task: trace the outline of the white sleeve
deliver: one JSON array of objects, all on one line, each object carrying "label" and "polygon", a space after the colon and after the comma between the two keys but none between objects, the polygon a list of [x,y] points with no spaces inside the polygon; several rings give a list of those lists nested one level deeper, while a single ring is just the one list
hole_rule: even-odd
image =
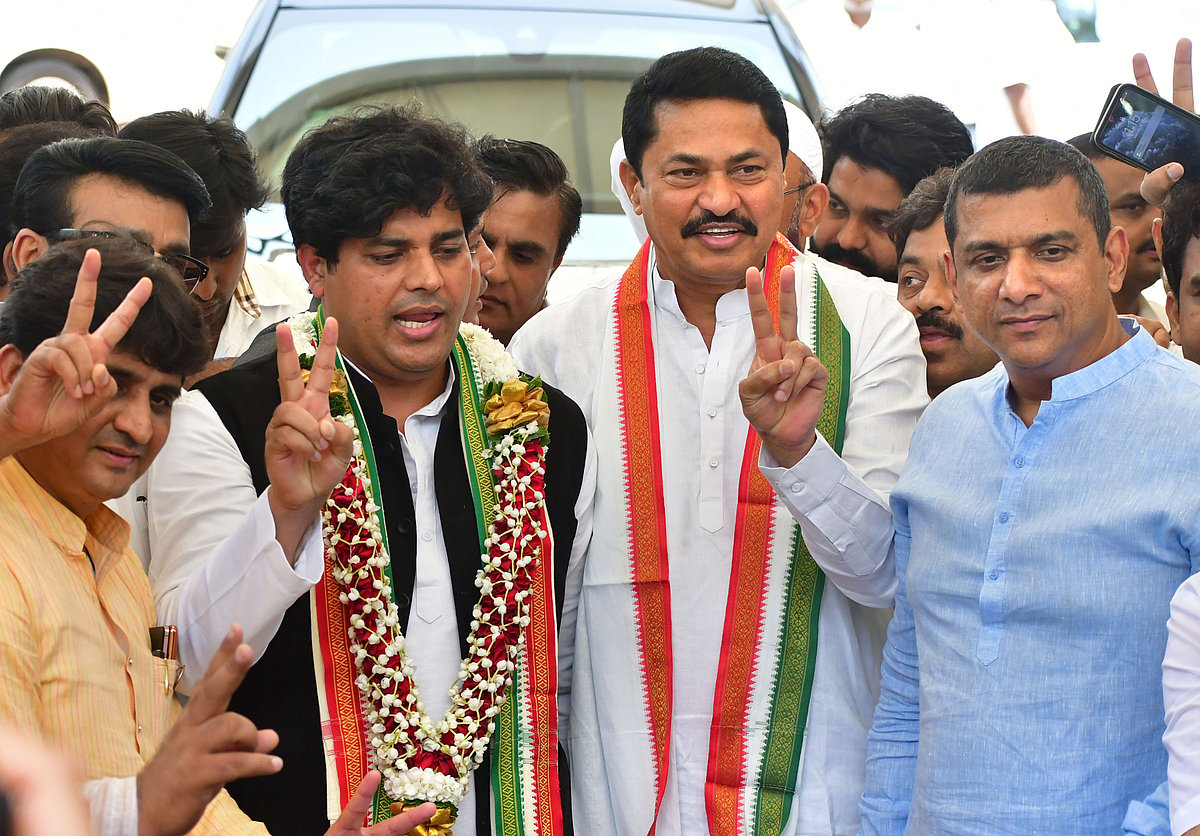
[{"label": "white sleeve", "polygon": [[558,687],[559,739],[566,746],[565,732],[570,713],[573,672],[573,657],[579,600],[581,592],[585,561],[592,534],[597,461],[595,447],[590,430],[586,430],[587,447],[583,477],[574,510],[577,525],[565,582],[564,597],[558,635]]},{"label": "white sleeve", "polygon": [[136,775],[123,778],[107,778],[88,781],[83,784],[83,794],[88,803],[91,829],[94,836],[137,836],[139,831],[137,799]]},{"label": "white sleeve", "polygon": [[1200,824],[1200,575],[1194,575],[1177,590],[1171,604],[1171,614],[1168,623],[1168,637],[1163,665],[1163,684],[1166,724],[1163,740],[1169,755],[1168,769],[1170,817],[1172,833],[1181,834]]},{"label": "white sleeve", "polygon": [[912,432],[928,401],[924,360],[913,318],[896,301],[876,292],[861,295],[859,305],[847,305],[844,320],[852,337],[851,380],[843,447],[840,458],[821,436],[806,456],[790,469],[784,469],[764,449],[759,462],[760,470],[799,523],[807,547],[826,575],[847,597],[869,607],[891,607],[897,586],[891,553],[892,523],[888,500],[905,461]]},{"label": "white sleeve", "polygon": [[201,676],[232,623],[241,623],[245,638],[259,658],[280,625],[285,610],[320,579],[324,559],[318,516],[302,540],[294,568],[275,539],[275,528],[266,495],[256,496],[249,468],[211,404],[199,392],[189,392],[175,404],[168,440],[148,473],[146,503],[150,549],[149,575],[160,623],[177,625],[185,674],[180,689],[186,693]]}]

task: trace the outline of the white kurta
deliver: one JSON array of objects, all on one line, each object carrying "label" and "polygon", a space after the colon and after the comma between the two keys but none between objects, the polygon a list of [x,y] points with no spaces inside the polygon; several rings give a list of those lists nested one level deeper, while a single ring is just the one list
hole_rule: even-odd
[{"label": "white kurta", "polygon": [[[889,553],[892,525],[886,499],[905,459],[910,434],[927,400],[923,362],[914,321],[884,287],[823,261],[819,269],[851,338],[849,403],[842,459],[823,440],[795,467],[787,471],[763,460],[763,472],[801,524],[808,547],[828,577],[821,607],[813,689],[797,799],[785,834],[856,833],[867,733],[878,692],[880,653],[895,580]],[[669,836],[708,832],[704,795],[713,704],[733,547],[738,478],[748,426],[736,392],[753,358],[754,338],[745,290],[733,290],[720,298],[711,350],[680,311],[672,284],[655,275],[653,283],[654,333],[671,588],[674,695],[670,769],[657,832]],[[570,748],[576,832],[592,834],[645,834],[653,817],[654,794],[649,751],[621,731],[620,691],[638,696],[614,671],[597,669],[598,647],[612,644],[604,626],[622,615],[605,610],[614,587],[628,584],[627,560],[596,546],[602,532],[624,524],[623,498],[597,494],[594,541],[585,567],[575,651],[575,683],[567,741]],[[532,368],[579,403],[597,440],[598,380],[619,273],[538,314],[515,337],[509,349],[522,367]],[[603,470],[624,466],[618,450],[599,450],[600,486],[606,483]]]}]

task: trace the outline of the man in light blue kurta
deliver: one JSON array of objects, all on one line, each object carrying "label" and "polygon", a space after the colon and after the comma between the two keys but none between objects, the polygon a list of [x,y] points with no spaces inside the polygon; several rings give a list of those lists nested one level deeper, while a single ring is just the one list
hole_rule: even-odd
[{"label": "man in light blue kurta", "polygon": [[1147,333],[1116,316],[1108,293],[1122,280],[1127,246],[1123,230],[1109,228],[1104,185],[1088,160],[1067,145],[1029,136],[1000,141],[976,154],[957,174],[944,214],[952,256],[949,269],[965,319],[1000,356],[1003,364],[980,378],[953,386],[935,400],[918,425],[907,464],[892,496],[899,589],[885,653],[881,699],[870,734],[866,787],[861,806],[864,833],[1167,833],[1161,668],[1171,596],[1200,560],[1200,441],[1200,370],[1159,349]]}]

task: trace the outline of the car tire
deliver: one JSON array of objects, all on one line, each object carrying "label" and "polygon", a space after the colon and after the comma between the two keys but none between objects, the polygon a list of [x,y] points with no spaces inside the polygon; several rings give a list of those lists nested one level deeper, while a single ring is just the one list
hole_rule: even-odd
[{"label": "car tire", "polygon": [[0,92],[6,92],[34,81],[46,79],[59,81],[64,86],[74,89],[84,100],[97,100],[108,105],[108,95],[102,80],[87,69],[64,59],[49,57],[40,57],[27,60],[12,65],[0,75]]}]

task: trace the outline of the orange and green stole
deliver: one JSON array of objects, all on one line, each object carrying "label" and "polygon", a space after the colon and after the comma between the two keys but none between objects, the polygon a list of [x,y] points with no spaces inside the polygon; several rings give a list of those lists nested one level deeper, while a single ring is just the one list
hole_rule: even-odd
[{"label": "orange and green stole", "polygon": [[[491,806],[494,833],[516,836],[558,836],[563,830],[558,771],[557,637],[552,538],[547,536],[531,596],[524,648],[489,746]],[[349,649],[347,608],[339,599],[340,587],[326,571],[310,595],[314,653],[326,764],[327,808],[331,821],[340,813],[372,765],[366,723],[355,683],[358,672]],[[494,513],[495,491],[482,412],[482,380],[463,338],[458,336],[450,357],[460,380],[458,409],[464,457],[474,499],[480,555]],[[385,547],[388,531],[370,436],[351,382],[348,399],[359,432]],[[380,787],[366,823],[377,823],[390,817],[390,801]],[[318,334],[325,317],[318,311]],[[340,352],[336,366],[345,371]],[[390,562],[385,569],[391,582]]]},{"label": "orange and green stole", "polygon": [[[705,794],[709,831],[720,836],[780,833],[787,822],[795,793],[814,670],[824,576],[807,549],[799,527],[757,468],[762,440],[749,428],[741,464],[732,561],[712,721]],[[644,706],[652,748],[655,825],[665,788],[671,754],[672,681],[670,567],[667,549],[651,304],[649,298],[649,241],[621,280],[615,304],[618,405],[624,471],[636,638]],[[814,268],[812,276],[798,276],[801,337],[830,372],[818,431],[840,455],[844,432],[850,373],[849,338],[828,292]],[[780,272],[797,254],[779,235],[767,254],[764,272],[766,295],[778,328]]]}]

